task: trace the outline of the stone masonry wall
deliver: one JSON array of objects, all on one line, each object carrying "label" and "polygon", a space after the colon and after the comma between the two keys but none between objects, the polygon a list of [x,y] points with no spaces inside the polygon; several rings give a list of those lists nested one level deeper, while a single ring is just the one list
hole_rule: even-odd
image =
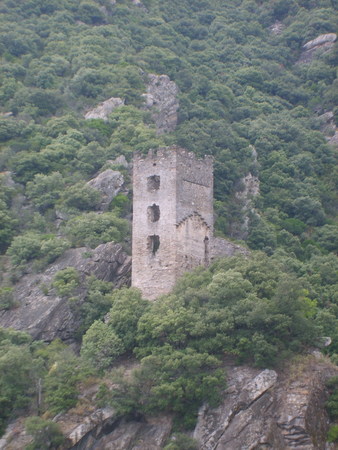
[{"label": "stone masonry wall", "polygon": [[212,194],[212,159],[208,157],[201,159],[183,149],[174,147],[150,151],[147,156],[135,154],[133,164],[133,248],[132,285],[141,289],[145,297],[151,300],[169,292],[174,285],[177,279],[183,272],[203,263],[207,263],[209,242],[213,226]]}]

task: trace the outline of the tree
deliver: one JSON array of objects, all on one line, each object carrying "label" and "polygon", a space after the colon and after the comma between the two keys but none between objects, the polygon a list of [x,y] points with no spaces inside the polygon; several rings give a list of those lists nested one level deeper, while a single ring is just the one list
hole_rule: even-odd
[{"label": "tree", "polygon": [[88,361],[99,371],[106,369],[112,364],[117,357],[125,351],[123,342],[117,335],[113,329],[106,324],[99,320],[95,320],[83,337],[81,352],[83,359]]},{"label": "tree", "polygon": [[132,350],[136,343],[136,337],[138,322],[142,315],[145,314],[149,306],[149,301],[142,299],[141,292],[136,289],[121,289],[113,292],[112,297],[111,295],[112,306],[109,312],[107,324],[113,330],[123,343],[125,350]]},{"label": "tree", "polygon": [[68,267],[61,270],[56,273],[53,280],[52,285],[56,290],[58,295],[63,297],[70,296],[79,285],[80,283],[80,277],[78,271],[73,267]]},{"label": "tree", "polygon": [[79,182],[75,184],[68,187],[63,191],[61,196],[60,205],[65,207],[74,208],[84,211],[94,209],[96,209],[98,205],[101,198],[100,192],[86,184],[82,182]]},{"label": "tree", "polygon": [[37,174],[34,176],[33,180],[28,182],[26,188],[26,192],[28,196],[33,202],[36,207],[42,212],[49,208],[54,207],[56,203],[60,198],[63,192],[65,186],[65,182],[62,176],[59,172],[54,172],[49,175]]},{"label": "tree", "polygon": [[26,419],[25,424],[25,428],[27,433],[33,437],[33,442],[29,444],[26,448],[26,450],[43,450],[56,449],[60,447],[63,443],[65,439],[60,429],[59,425],[51,420],[45,420],[37,416],[33,416]]},{"label": "tree", "polygon": [[45,402],[46,402],[48,410],[53,414],[58,414],[59,412],[66,411],[70,408],[76,405],[78,396],[77,384],[86,374],[85,370],[81,367],[79,358],[75,356],[71,350],[65,349],[64,351],[60,352],[45,378],[44,389]]},{"label": "tree", "polygon": [[75,247],[76,246],[87,245],[93,248],[102,243],[111,241],[120,242],[124,239],[127,234],[129,228],[129,224],[126,220],[118,218],[114,213],[109,213],[97,214],[93,212],[89,212],[89,213],[78,216],[68,221],[65,227],[65,233]]}]

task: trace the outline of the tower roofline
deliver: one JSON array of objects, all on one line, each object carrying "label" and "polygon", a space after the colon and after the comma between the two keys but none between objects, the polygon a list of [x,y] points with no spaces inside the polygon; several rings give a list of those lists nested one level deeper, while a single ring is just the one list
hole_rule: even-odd
[{"label": "tower roofline", "polygon": [[165,147],[160,147],[157,149],[150,149],[147,154],[143,154],[138,151],[134,152],[133,157],[133,161],[149,161],[163,157],[178,156],[183,156],[187,157],[192,160],[196,161],[205,162],[212,164],[214,159],[212,155],[204,155],[204,157],[197,157],[194,153],[183,148],[178,146],[167,146]]}]

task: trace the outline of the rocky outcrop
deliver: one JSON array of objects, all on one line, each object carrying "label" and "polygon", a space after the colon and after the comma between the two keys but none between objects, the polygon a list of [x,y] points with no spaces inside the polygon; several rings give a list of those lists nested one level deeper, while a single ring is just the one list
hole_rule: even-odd
[{"label": "rocky outcrop", "polygon": [[176,128],[178,118],[177,113],[179,106],[179,102],[177,97],[178,93],[178,86],[166,75],[162,75],[148,74],[147,92],[141,96],[143,96],[145,100],[145,108],[152,111],[152,116],[156,126],[158,134],[161,134],[172,131]]},{"label": "rocky outcrop", "polygon": [[[163,449],[172,429],[172,421],[170,417],[162,415],[148,419],[136,420],[128,420],[118,417],[113,409],[109,408],[101,408],[96,410],[87,416],[81,417],[71,412],[54,419],[58,424],[67,440],[61,449],[84,450],[158,450]],[[0,450],[21,450],[27,446],[31,441],[31,437],[25,433],[22,419],[19,419],[8,427],[5,435],[0,440]]]},{"label": "rocky outcrop", "polygon": [[248,235],[249,229],[249,216],[255,212],[253,203],[254,199],[259,195],[260,189],[260,181],[258,177],[249,172],[246,176],[241,179],[239,184],[243,188],[235,193],[235,202],[241,205],[242,215],[243,218],[241,223],[236,223],[232,228],[231,234],[234,238],[239,239],[246,239]]},{"label": "rocky outcrop", "polygon": [[[201,406],[193,436],[198,443],[200,450],[249,450],[269,448],[279,450],[327,450],[332,448],[325,442],[329,423],[325,408],[328,393],[325,384],[328,379],[338,374],[338,368],[322,357],[318,352],[288,363],[280,370],[259,369],[245,366],[235,366],[231,360],[225,363],[228,387],[224,393],[220,406],[212,409],[207,405]],[[158,450],[163,449],[172,430],[172,416],[160,415],[129,420],[117,415],[112,408],[94,408],[98,384],[85,387],[81,395],[80,404],[68,412],[57,416],[53,420],[59,424],[63,433],[68,440],[63,449],[92,450]],[[31,438],[24,432],[23,418],[8,426],[6,433],[0,441],[0,449],[20,450],[28,444]]]},{"label": "rocky outcrop", "polygon": [[[59,296],[51,286],[53,278],[58,271],[68,267],[75,267],[79,272],[82,280],[88,275],[93,275],[102,280],[112,282],[116,288],[129,284],[131,265],[131,259],[123,250],[121,245],[111,242],[99,245],[95,250],[86,247],[68,250],[56,262],[52,264],[42,273],[25,275],[15,286],[14,292],[15,300],[18,305],[15,309],[0,312],[0,327],[10,327],[30,333],[36,339],[40,339],[48,342],[60,337],[63,341],[71,341],[79,324],[79,318],[67,299]],[[83,300],[86,294],[86,289],[81,286],[75,294],[79,301]]]},{"label": "rocky outcrop", "polygon": [[319,36],[313,40],[309,41],[303,45],[302,49],[302,53],[297,63],[310,63],[317,54],[321,54],[326,53],[332,49],[337,38],[337,35],[334,33],[324,34]]},{"label": "rocky outcrop", "polygon": [[244,255],[246,256],[250,254],[250,251],[246,248],[240,245],[234,243],[226,239],[215,237],[211,238],[210,253],[210,258],[212,262],[216,259],[224,257],[229,257],[239,255]]},{"label": "rocky outcrop", "polygon": [[296,363],[277,375],[276,371],[268,370],[262,370],[246,367],[233,367],[228,369],[228,388],[225,393],[224,402],[217,408],[210,408],[205,405],[200,410],[194,437],[199,443],[199,448],[205,450],[243,450],[269,448],[281,450],[295,448],[305,450],[324,450],[326,445],[326,435],[328,427],[328,419],[324,406],[327,396],[325,381],[329,378],[338,373],[338,369],[325,361],[311,356],[300,362]]},{"label": "rocky outcrop", "polygon": [[106,163],[110,165],[119,167],[120,166],[125,168],[129,168],[129,164],[126,159],[124,155],[120,155],[113,160],[107,160]]},{"label": "rocky outcrop", "polygon": [[117,97],[117,98],[112,97],[101,103],[96,107],[88,111],[85,115],[85,119],[101,119],[108,122],[108,118],[112,111],[118,107],[122,106],[125,104],[125,100]]},{"label": "rocky outcrop", "polygon": [[326,137],[328,143],[333,146],[338,147],[338,130],[336,126],[334,114],[332,111],[328,111],[317,118],[319,119],[321,126],[321,130],[324,134]]},{"label": "rocky outcrop", "polygon": [[107,210],[110,204],[113,199],[122,189],[124,182],[124,177],[119,171],[115,171],[111,169],[107,169],[99,174],[98,176],[86,183],[91,187],[99,191],[102,195],[100,209],[104,211]]},{"label": "rocky outcrop", "polygon": [[95,436],[96,429],[84,438],[76,445],[71,447],[72,449],[85,450],[99,450],[103,449],[108,450],[159,450],[163,448],[170,434],[172,426],[171,418],[164,416],[159,416],[146,420],[138,421],[134,420],[130,421],[124,419],[120,420],[115,420],[115,422],[111,423],[110,427],[106,426],[101,428],[99,434]]},{"label": "rocky outcrop", "polygon": [[286,27],[282,22],[278,21],[277,21],[269,27],[271,34],[277,35],[281,34]]}]

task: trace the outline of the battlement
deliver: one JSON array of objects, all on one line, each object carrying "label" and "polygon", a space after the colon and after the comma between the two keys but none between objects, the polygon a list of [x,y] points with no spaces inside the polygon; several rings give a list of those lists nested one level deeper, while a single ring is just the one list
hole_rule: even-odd
[{"label": "battlement", "polygon": [[178,157],[181,161],[181,163],[184,161],[192,163],[198,161],[203,162],[207,164],[212,168],[213,164],[213,157],[210,155],[206,155],[202,158],[198,158],[194,153],[187,150],[178,146],[172,146],[170,147],[160,147],[157,149],[151,149],[146,155],[139,152],[135,152],[133,156],[133,161],[137,163],[139,161],[145,162],[147,161],[151,162],[155,162],[159,159],[163,158],[167,160],[176,160]]}]

